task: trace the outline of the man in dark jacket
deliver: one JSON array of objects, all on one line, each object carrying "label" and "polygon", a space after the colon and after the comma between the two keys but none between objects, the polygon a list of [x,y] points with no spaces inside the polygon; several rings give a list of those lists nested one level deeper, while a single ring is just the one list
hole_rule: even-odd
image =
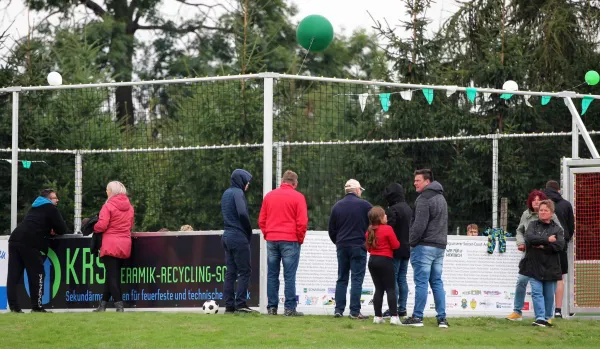
[{"label": "man in dark jacket", "polygon": [[448,222],[448,211],[441,184],[433,179],[433,175],[431,169],[422,169],[415,171],[414,185],[419,195],[415,203],[415,210],[409,233],[409,243],[412,249],[410,258],[414,273],[415,291],[415,304],[412,317],[405,320],[402,324],[420,327],[423,326],[423,314],[427,299],[429,282],[433,293],[437,316],[438,328],[448,328],[445,310],[445,293],[442,278],[443,261],[447,244]]},{"label": "man in dark jacket", "polygon": [[[568,273],[568,257],[567,253],[568,245],[574,234],[574,218],[573,209],[571,203],[563,199],[560,193],[560,187],[557,181],[549,180],[546,184],[546,188],[544,191],[547,197],[553,201],[555,205],[555,213],[564,231],[565,247],[560,253],[560,257],[561,269],[563,276]],[[554,316],[558,318],[562,318],[562,305],[564,293],[564,281],[559,279],[556,289],[556,307]]]},{"label": "man in dark jacket", "polygon": [[[222,238],[222,242],[225,252],[227,269],[224,282],[224,299],[226,308],[225,313],[230,315],[235,312],[252,313],[259,313],[247,307],[247,293],[251,272],[250,242],[252,237],[252,233],[246,199],[244,193],[248,188],[252,176],[247,170],[237,169],[232,172],[230,187],[223,193],[221,201],[221,208],[224,221],[224,232]],[[237,279],[237,290],[234,288]]]},{"label": "man in dark jacket", "polygon": [[[396,285],[396,296],[398,300],[398,316],[405,317],[407,313],[406,307],[408,294],[408,285],[406,277],[410,258],[409,233],[412,210],[406,202],[405,197],[404,189],[399,183],[393,183],[386,188],[384,192],[384,196],[387,201],[389,206],[386,213],[388,219],[387,224],[392,227],[400,244],[400,248],[394,251],[394,266]],[[385,311],[384,317],[389,316],[389,311]]]},{"label": "man in dark jacket", "polygon": [[43,288],[45,275],[44,270],[44,265],[49,246],[49,237],[53,235],[64,235],[67,231],[67,227],[61,215],[56,206],[59,201],[55,192],[49,189],[44,189],[36,199],[22,221],[12,233],[9,239],[9,254],[7,284],[7,298],[9,307],[12,312],[21,313],[22,311],[17,298],[17,285],[25,269],[27,273],[32,312],[47,312],[42,305]]},{"label": "man in dark jacket", "polygon": [[339,201],[333,206],[329,221],[328,230],[331,241],[337,246],[338,278],[336,285],[335,298],[336,303],[335,312],[335,318],[341,318],[345,309],[349,274],[351,273],[350,308],[350,318],[363,320],[369,317],[361,314],[361,307],[360,298],[366,269],[367,257],[365,234],[369,225],[368,213],[372,206],[369,202],[361,198],[363,189],[358,181],[350,178],[345,185],[345,197]]}]

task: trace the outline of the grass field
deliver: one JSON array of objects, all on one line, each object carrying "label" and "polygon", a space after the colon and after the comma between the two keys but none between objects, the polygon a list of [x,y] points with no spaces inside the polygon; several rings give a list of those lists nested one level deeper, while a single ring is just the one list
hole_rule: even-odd
[{"label": "grass field", "polygon": [[600,323],[596,321],[574,320],[554,320],[555,328],[534,328],[529,320],[514,324],[503,319],[481,318],[463,318],[449,319],[451,327],[447,329],[437,329],[435,319],[426,319],[424,328],[400,327],[387,325],[375,325],[368,321],[360,321],[320,316],[307,316],[303,318],[289,318],[260,315],[217,315],[211,316],[189,313],[127,312],[123,314],[108,312],[104,313],[6,314],[0,314],[0,348],[229,348],[233,347],[256,348],[463,348],[596,348],[600,347]]}]

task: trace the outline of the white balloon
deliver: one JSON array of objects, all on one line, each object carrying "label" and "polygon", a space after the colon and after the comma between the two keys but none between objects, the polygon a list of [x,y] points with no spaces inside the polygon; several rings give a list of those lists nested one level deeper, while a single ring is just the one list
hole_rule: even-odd
[{"label": "white balloon", "polygon": [[515,81],[511,80],[507,80],[503,85],[503,90],[515,91],[518,90],[518,85]]},{"label": "white balloon", "polygon": [[47,79],[49,85],[53,86],[57,86],[62,85],[62,76],[57,72],[52,72],[48,74]]}]

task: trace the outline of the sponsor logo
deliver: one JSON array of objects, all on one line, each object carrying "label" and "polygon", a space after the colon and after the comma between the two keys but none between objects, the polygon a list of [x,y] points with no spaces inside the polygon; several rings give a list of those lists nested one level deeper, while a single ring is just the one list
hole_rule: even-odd
[{"label": "sponsor logo", "polygon": [[326,292],[326,288],[304,288],[304,293],[313,292]]},{"label": "sponsor logo", "polygon": [[509,309],[513,307],[513,305],[512,303],[502,302],[496,302],[496,308],[499,309]]},{"label": "sponsor logo", "polygon": [[530,310],[530,303],[528,302],[524,302],[523,310]]},{"label": "sponsor logo", "polygon": [[[44,286],[43,290],[42,301],[43,305],[47,304],[55,297],[58,292],[62,278],[60,264],[56,254],[51,248],[48,251],[47,257],[43,264],[44,270],[45,275],[42,281]],[[28,276],[26,270],[24,273],[24,284],[28,295],[30,295]]]},{"label": "sponsor logo", "polygon": [[335,294],[336,289],[334,288],[328,288],[327,291],[328,294]]},{"label": "sponsor logo", "polygon": [[474,299],[472,299],[470,303],[470,305],[471,309],[475,310],[477,306],[477,301]]},{"label": "sponsor logo", "polygon": [[450,293],[450,296],[460,296],[459,291],[455,289],[452,289]]},{"label": "sponsor logo", "polygon": [[461,294],[464,295],[481,295],[482,293],[482,291],[480,290],[472,290],[468,291],[465,291]]},{"label": "sponsor logo", "polygon": [[463,298],[461,301],[461,308],[466,309],[468,305],[467,304],[467,299]]},{"label": "sponsor logo", "polygon": [[497,296],[502,294],[502,292],[498,291],[483,291],[484,296],[485,295],[492,296]]},{"label": "sponsor logo", "polygon": [[6,259],[6,251],[2,250],[0,250],[0,260],[2,260]]}]

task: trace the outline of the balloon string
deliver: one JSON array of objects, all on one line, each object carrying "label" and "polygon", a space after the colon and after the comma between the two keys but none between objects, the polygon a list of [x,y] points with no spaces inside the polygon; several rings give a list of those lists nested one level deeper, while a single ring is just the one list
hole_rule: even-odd
[{"label": "balloon string", "polygon": [[303,60],[300,68],[299,71],[300,75],[302,73],[302,69],[308,54],[309,53],[311,48],[314,41],[314,36],[311,40],[309,47],[307,50],[307,52]]},{"label": "balloon string", "polygon": [[572,87],[569,89],[567,90],[572,90],[581,86],[587,83],[585,82],[582,83],[576,86]]}]

